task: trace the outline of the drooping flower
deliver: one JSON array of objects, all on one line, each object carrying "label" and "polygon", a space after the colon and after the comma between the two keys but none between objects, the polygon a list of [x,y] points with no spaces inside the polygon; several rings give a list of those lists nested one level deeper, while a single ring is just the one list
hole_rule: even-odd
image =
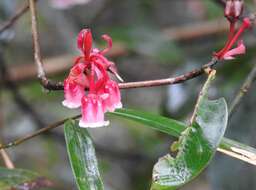
[{"label": "drooping flower", "polygon": [[61,103],[65,106],[72,109],[75,108],[77,108],[81,106],[81,100],[84,95],[84,87],[80,85],[79,85],[75,82],[74,81],[67,78],[68,79],[64,80],[64,92],[65,100]]},{"label": "drooping flower", "polygon": [[113,112],[116,109],[122,108],[122,106],[120,92],[118,85],[115,81],[110,80],[109,79],[104,88],[104,93],[107,95],[104,101],[104,103],[106,107],[107,111]]},{"label": "drooping flower", "polygon": [[84,70],[84,64],[79,63],[79,64],[74,65],[70,72],[68,77],[64,80],[64,92],[65,100],[61,103],[65,106],[72,109],[73,108],[77,108],[81,106],[81,99],[84,95],[84,88],[89,85],[87,77],[83,74]]},{"label": "drooping flower", "polygon": [[70,72],[68,77],[64,82],[64,91],[65,99],[62,104],[70,108],[75,108],[81,106],[82,117],[79,123],[80,127],[97,127],[109,125],[109,121],[104,121],[104,113],[108,111],[113,111],[117,108],[122,108],[121,97],[120,92],[118,84],[109,77],[108,70],[118,77],[121,77],[117,74],[117,70],[114,63],[108,60],[104,55],[106,53],[111,49],[112,45],[112,39],[107,35],[103,35],[102,37],[108,44],[107,48],[100,50],[96,48],[92,48],[92,43],[93,41],[91,31],[88,29],[84,29],[78,34],[77,43],[77,48],[81,51],[82,55],[77,58],[73,67]]},{"label": "drooping flower", "polygon": [[79,122],[80,127],[86,127],[84,128],[90,127],[92,128],[105,126],[109,125],[109,121],[105,121],[104,118],[104,111],[103,98],[96,94],[88,94],[88,96],[84,96],[82,99],[82,117]]}]

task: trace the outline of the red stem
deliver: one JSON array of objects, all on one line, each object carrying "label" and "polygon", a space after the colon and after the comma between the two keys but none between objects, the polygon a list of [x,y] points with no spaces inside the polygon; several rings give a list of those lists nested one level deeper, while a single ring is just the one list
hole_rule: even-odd
[{"label": "red stem", "polygon": [[238,31],[234,36],[226,48],[226,49],[225,53],[224,51],[222,56],[228,51],[229,51],[238,39],[242,34],[248,27],[243,23],[241,27],[240,27]]},{"label": "red stem", "polygon": [[224,48],[222,48],[218,53],[217,51],[216,56],[220,59],[228,50],[227,48],[232,40],[233,36],[234,38],[235,28],[235,23],[234,21],[230,21],[230,29],[228,37],[228,40],[225,44]]}]

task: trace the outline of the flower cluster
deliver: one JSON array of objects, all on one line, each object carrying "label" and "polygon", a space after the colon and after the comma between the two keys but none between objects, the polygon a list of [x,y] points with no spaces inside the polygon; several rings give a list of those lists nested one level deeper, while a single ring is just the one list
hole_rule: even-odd
[{"label": "flower cluster", "polygon": [[[234,56],[238,55],[245,54],[246,49],[244,44],[242,40],[239,40],[240,36],[244,33],[244,31],[250,28],[251,26],[251,22],[249,18],[248,17],[244,18],[242,24],[236,32],[236,22],[237,24],[239,18],[242,14],[243,10],[243,0],[227,0],[226,3],[225,11],[224,13],[226,17],[230,24],[230,29],[227,42],[226,43],[223,49],[222,49],[216,53],[214,53],[214,56],[221,60],[223,59],[226,60],[234,59]],[[237,47],[232,49],[231,49],[234,45],[237,41]]]},{"label": "flower cluster", "polygon": [[116,67],[113,62],[109,61],[104,55],[105,53],[109,51],[112,46],[112,39],[107,35],[103,35],[102,38],[108,43],[108,47],[105,49],[100,51],[100,50],[96,48],[92,48],[92,40],[93,42],[91,31],[88,29],[83,29],[79,34],[77,40],[77,45],[83,55],[78,57],[75,62],[74,66],[72,67],[68,76],[64,81],[64,92],[65,100],[63,101],[63,105],[69,108],[77,108],[81,106],[82,117],[79,123],[80,127],[99,127],[108,125],[109,121],[104,121],[104,113],[108,111],[113,111],[117,108],[122,108],[120,92],[118,85],[115,81],[111,80],[109,76],[107,71],[111,71],[113,73],[118,76]]}]

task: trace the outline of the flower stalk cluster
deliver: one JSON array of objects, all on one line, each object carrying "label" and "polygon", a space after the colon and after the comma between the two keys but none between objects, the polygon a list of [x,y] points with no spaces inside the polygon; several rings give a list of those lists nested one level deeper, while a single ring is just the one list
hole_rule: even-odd
[{"label": "flower stalk cluster", "polygon": [[[229,22],[230,24],[230,28],[229,32],[228,39],[225,45],[221,50],[216,53],[214,53],[214,56],[219,60],[227,60],[234,59],[236,55],[238,55],[245,54],[246,50],[246,48],[243,42],[244,41],[239,39],[245,31],[251,27],[251,22],[249,18],[247,17],[244,18],[240,27],[239,27],[236,32],[236,25],[239,20],[239,17],[242,15],[243,11],[243,7],[244,3],[243,0],[227,0],[226,3],[225,11],[224,12],[225,16]],[[237,43],[237,47],[232,49],[232,48],[235,44],[236,43]]]}]

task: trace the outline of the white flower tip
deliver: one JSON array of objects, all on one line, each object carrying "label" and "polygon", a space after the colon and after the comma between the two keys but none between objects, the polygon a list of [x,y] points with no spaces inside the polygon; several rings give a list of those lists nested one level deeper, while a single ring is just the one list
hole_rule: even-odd
[{"label": "white flower tip", "polygon": [[109,125],[109,121],[94,122],[92,123],[85,122],[81,119],[79,122],[79,126],[83,128],[95,128],[107,126]]},{"label": "white flower tip", "polygon": [[68,108],[73,109],[78,108],[82,105],[79,104],[76,104],[72,102],[65,100],[63,102],[62,100],[62,105]]},{"label": "white flower tip", "polygon": [[123,107],[123,106],[121,102],[120,102],[114,106],[116,107],[114,108],[119,109]]},{"label": "white flower tip", "polygon": [[109,112],[113,112],[116,110],[114,109],[119,109],[123,107],[121,102],[118,103],[114,105],[114,106],[107,109]]}]

